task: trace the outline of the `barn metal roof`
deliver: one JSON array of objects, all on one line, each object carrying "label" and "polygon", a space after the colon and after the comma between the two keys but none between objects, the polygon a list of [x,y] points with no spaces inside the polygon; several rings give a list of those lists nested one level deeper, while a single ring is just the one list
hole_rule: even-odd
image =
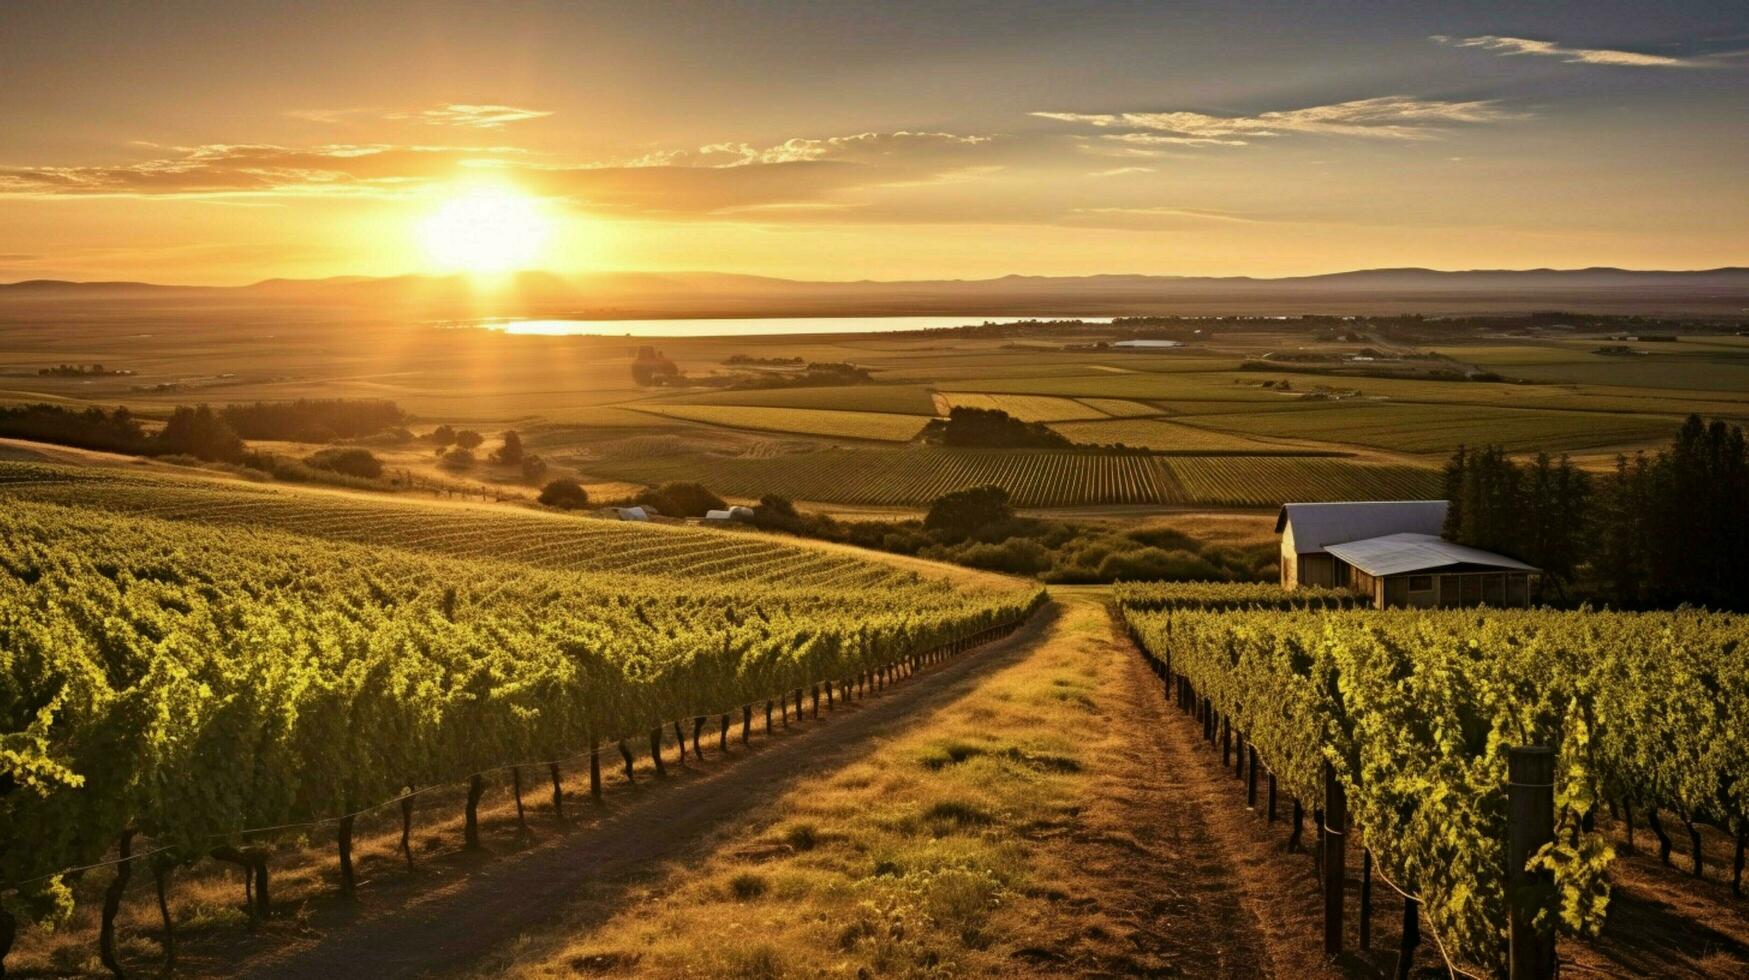
[{"label": "barn metal roof", "polygon": [[1415,533],[1399,533],[1332,545],[1325,550],[1350,565],[1375,577],[1413,573],[1422,573],[1462,566],[1469,568],[1507,571],[1538,572],[1535,567],[1508,557],[1447,541],[1435,535]]},{"label": "barn metal roof", "polygon": [[1311,503],[1287,503],[1281,508],[1275,530],[1279,534],[1291,524],[1296,552],[1303,554],[1324,551],[1331,545],[1400,533],[1438,535],[1442,530],[1448,506],[1447,501],[1378,501]]}]

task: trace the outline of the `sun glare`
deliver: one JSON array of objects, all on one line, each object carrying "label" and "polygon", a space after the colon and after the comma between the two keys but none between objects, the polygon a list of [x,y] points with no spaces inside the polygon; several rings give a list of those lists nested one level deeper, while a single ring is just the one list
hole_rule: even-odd
[{"label": "sun glare", "polygon": [[431,261],[444,269],[483,273],[499,273],[525,268],[539,256],[551,231],[551,222],[534,199],[511,190],[487,189],[470,191],[447,201],[419,225],[419,237]]}]

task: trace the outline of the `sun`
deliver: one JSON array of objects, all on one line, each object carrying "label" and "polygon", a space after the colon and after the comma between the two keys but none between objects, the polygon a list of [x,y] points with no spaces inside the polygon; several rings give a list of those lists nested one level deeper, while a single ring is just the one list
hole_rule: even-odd
[{"label": "sun", "polygon": [[432,262],[443,269],[477,273],[500,273],[527,267],[539,257],[551,231],[551,223],[536,200],[511,189],[474,189],[449,199],[419,224],[419,239]]}]

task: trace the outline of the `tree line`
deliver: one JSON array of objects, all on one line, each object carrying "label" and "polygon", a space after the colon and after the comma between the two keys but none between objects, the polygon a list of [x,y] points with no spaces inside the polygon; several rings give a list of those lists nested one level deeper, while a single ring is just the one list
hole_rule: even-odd
[{"label": "tree line", "polygon": [[1578,469],[1565,456],[1556,461],[1542,453],[1529,463],[1515,463],[1498,446],[1457,450],[1444,470],[1444,489],[1450,503],[1443,535],[1456,542],[1521,558],[1544,570],[1544,601],[1601,603],[1620,608],[1661,608],[1688,603],[1720,609],[1749,610],[1749,452],[1742,427],[1690,415],[1669,446],[1657,452],[1618,456],[1614,472],[1596,478]]}]

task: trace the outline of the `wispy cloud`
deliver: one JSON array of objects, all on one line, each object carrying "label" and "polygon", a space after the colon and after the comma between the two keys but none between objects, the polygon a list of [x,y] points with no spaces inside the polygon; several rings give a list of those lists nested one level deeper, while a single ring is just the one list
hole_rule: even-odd
[{"label": "wispy cloud", "polygon": [[395,110],[379,108],[359,108],[296,110],[287,114],[291,117],[324,124],[338,124],[369,121],[409,122],[432,126],[472,129],[498,129],[510,124],[538,119],[554,115],[550,111],[495,104],[450,103],[420,110]]},{"label": "wispy cloud", "polygon": [[472,163],[496,161],[521,152],[507,147],[464,148],[378,145],[330,145],[296,148],[267,144],[211,144],[173,149],[172,154],[134,163],[71,166],[0,166],[0,195],[37,197],[92,196],[130,197],[318,194],[346,196],[381,194],[409,185],[452,177]]},{"label": "wispy cloud", "polygon": [[1709,63],[1699,59],[1683,58],[1613,49],[1566,47],[1555,42],[1507,36],[1485,35],[1461,38],[1444,35],[1433,35],[1430,39],[1437,43],[1456,47],[1488,50],[1504,56],[1531,55],[1558,57],[1568,63],[1631,67],[1654,67],[1687,68],[1706,67]]},{"label": "wispy cloud", "polygon": [[847,204],[842,194],[965,179],[995,170],[1002,159],[986,155],[998,142],[991,136],[902,131],[787,140],[769,147],[727,141],[615,161],[557,161],[505,146],[450,147],[379,144],[331,144],[305,148],[266,144],[214,144],[190,147],[135,146],[151,151],[150,158],[133,162],[68,166],[0,166],[0,196],[38,198],[195,198],[220,202],[262,202],[303,196],[403,198],[456,179],[488,173],[515,183],[533,193],[566,199],[583,208],[616,213],[689,216],[724,215],[753,208],[816,207]]},{"label": "wispy cloud", "polygon": [[627,166],[688,166],[731,167],[838,159],[868,163],[912,161],[920,156],[989,144],[995,137],[934,132],[897,131],[892,133],[871,132],[824,138],[793,138],[771,146],[759,147],[743,142],[721,142],[688,149],[657,151],[626,162]]},{"label": "wispy cloud", "polygon": [[1435,139],[1452,126],[1494,123],[1523,117],[1491,100],[1449,101],[1394,95],[1286,110],[1269,111],[1253,115],[1220,115],[1191,111],[1101,113],[1033,112],[1036,117],[1103,128],[1131,131],[1106,137],[1133,145],[1242,146],[1258,139],[1292,134],[1401,140]]},{"label": "wispy cloud", "polygon": [[1127,166],[1089,172],[1085,175],[1093,178],[1105,178],[1156,172],[1155,168],[1142,166]]}]

